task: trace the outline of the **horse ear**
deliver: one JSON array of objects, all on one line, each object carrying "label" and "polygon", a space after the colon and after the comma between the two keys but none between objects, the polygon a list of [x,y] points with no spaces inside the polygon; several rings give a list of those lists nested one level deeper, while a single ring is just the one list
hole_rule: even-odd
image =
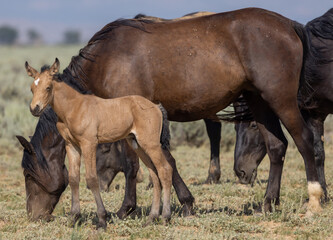
[{"label": "horse ear", "polygon": [[57,59],[59,58],[56,58],[54,63],[50,68],[50,74],[53,75],[59,72],[60,64],[59,60]]},{"label": "horse ear", "polygon": [[31,155],[34,151],[33,148],[30,142],[26,140],[23,136],[19,136],[17,135],[16,137],[19,141],[21,145],[22,145],[25,150],[27,150]]},{"label": "horse ear", "polygon": [[34,78],[35,78],[38,73],[38,71],[33,68],[29,65],[27,61],[25,63],[25,67],[28,75]]}]

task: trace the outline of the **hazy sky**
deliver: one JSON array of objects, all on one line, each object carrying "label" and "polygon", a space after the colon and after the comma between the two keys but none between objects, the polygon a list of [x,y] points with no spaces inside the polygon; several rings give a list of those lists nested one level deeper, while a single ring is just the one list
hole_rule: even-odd
[{"label": "hazy sky", "polygon": [[44,40],[50,43],[56,43],[62,40],[64,31],[72,29],[76,29],[81,31],[83,40],[86,41],[97,31],[106,24],[119,18],[130,18],[139,13],[166,18],[176,18],[191,12],[204,11],[223,12],[248,7],[260,7],[274,11],[294,20],[305,23],[323,14],[329,9],[333,7],[333,0],[272,0],[183,0],[140,0],[136,1],[132,0],[51,0],[0,0],[2,3],[0,9],[0,25],[8,24],[16,28],[20,31],[20,41],[26,40],[26,31],[31,28],[35,29],[42,34]]}]

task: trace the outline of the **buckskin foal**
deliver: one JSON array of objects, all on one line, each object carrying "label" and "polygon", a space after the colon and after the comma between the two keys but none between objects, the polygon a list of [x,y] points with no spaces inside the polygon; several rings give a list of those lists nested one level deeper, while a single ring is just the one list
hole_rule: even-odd
[{"label": "buckskin foal", "polygon": [[153,201],[149,217],[150,221],[158,218],[162,184],[163,190],[163,205],[162,216],[165,221],[171,218],[170,201],[172,178],[172,168],[166,159],[162,149],[169,148],[169,136],[166,113],[161,105],[156,105],[141,96],[130,96],[113,99],[104,99],[91,95],[80,94],[57,77],[60,62],[56,59],[54,65],[40,73],[26,63],[27,74],[35,79],[31,86],[33,97],[30,107],[31,113],[35,116],[40,116],[44,109],[49,105],[53,108],[58,117],[57,127],[66,144],[66,149],[69,160],[69,182],[72,193],[72,202],[71,213],[75,222],[80,215],[79,192],[80,170],[80,158],[83,157],[86,169],[86,177],[87,185],[94,195],[97,206],[97,213],[99,220],[97,227],[106,228],[106,213],[100,193],[96,167],[96,148],[99,143],[113,142],[126,138],[129,143],[148,168],[154,185],[153,196]]}]

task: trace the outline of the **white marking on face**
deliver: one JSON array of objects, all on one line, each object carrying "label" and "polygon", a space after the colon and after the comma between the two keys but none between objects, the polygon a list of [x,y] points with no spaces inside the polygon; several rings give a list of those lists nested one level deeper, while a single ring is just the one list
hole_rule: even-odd
[{"label": "white marking on face", "polygon": [[40,78],[38,78],[38,79],[34,81],[34,84],[37,86],[40,80]]}]

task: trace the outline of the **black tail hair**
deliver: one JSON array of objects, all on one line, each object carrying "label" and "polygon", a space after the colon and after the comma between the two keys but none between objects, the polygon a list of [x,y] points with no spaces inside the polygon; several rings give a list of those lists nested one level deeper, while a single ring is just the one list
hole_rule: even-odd
[{"label": "black tail hair", "polygon": [[[221,121],[233,123],[245,122],[249,122],[254,120],[253,115],[251,111],[248,106],[246,101],[242,95],[240,95],[233,103],[233,110],[223,110],[222,113],[217,114],[218,119]],[[237,112],[236,110],[237,107]]]},{"label": "black tail hair", "polygon": [[308,74],[305,73],[305,64],[307,60],[308,59],[312,57],[311,48],[311,42],[309,38],[310,37],[305,28],[304,25],[301,24],[295,21],[293,21],[293,27],[296,33],[302,42],[303,48],[303,59],[301,72],[299,85],[298,94],[298,102],[301,107],[302,108],[306,107],[307,104],[303,98],[303,96],[309,96],[313,91],[313,90],[310,83],[311,82],[309,78]]},{"label": "black tail hair", "polygon": [[163,117],[163,122],[161,134],[160,138],[160,142],[162,146],[163,149],[168,150],[170,149],[170,137],[169,122],[167,116],[167,112],[164,107],[160,104],[158,106],[162,113]]}]

